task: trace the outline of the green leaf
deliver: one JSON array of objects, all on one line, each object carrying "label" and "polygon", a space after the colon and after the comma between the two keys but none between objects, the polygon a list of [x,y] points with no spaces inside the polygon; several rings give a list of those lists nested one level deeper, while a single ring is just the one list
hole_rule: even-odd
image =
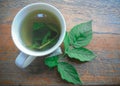
[{"label": "green leaf", "polygon": [[57,27],[55,24],[47,24],[47,25],[49,28],[50,29],[58,34]]},{"label": "green leaf", "polygon": [[34,22],[33,25],[33,30],[37,30],[42,29],[46,27],[46,24],[42,22]]},{"label": "green leaf", "polygon": [[56,42],[59,35],[58,31],[57,30],[57,26],[54,24],[50,23],[38,22],[34,22],[32,28],[32,32],[33,30],[32,35],[33,35],[32,40],[32,45],[28,47],[30,47],[32,49],[40,50],[44,50],[53,46]]},{"label": "green leaf", "polygon": [[50,32],[51,31],[47,32],[46,36],[43,37],[42,41],[41,45],[42,43],[42,45],[48,41],[49,41],[49,38],[51,34]]},{"label": "green leaf", "polygon": [[82,84],[81,80],[80,82],[79,76],[76,70],[72,65],[65,62],[59,62],[58,65],[58,71],[60,74],[62,79],[63,79],[74,84]]},{"label": "green leaf", "polygon": [[82,23],[73,27],[70,32],[69,36],[70,40],[70,44],[76,48],[78,48],[88,45],[92,38],[92,21],[87,21],[89,22]]},{"label": "green leaf", "polygon": [[68,33],[67,31],[64,39],[64,43],[65,53],[67,52],[70,45],[69,36],[68,37]]},{"label": "green leaf", "polygon": [[45,43],[40,46],[37,47],[37,49],[41,49],[49,45],[49,47],[51,43],[52,45],[55,44],[55,39],[56,41],[57,36],[55,37],[54,38],[49,40]]},{"label": "green leaf", "polygon": [[91,51],[85,48],[72,48],[74,49],[69,49],[67,53],[70,58],[74,58],[79,60],[82,61],[90,61],[96,57],[96,55]]},{"label": "green leaf", "polygon": [[57,62],[59,58],[58,56],[53,56],[51,57],[45,58],[45,63],[48,67],[52,68],[56,66],[57,66],[58,62]]}]

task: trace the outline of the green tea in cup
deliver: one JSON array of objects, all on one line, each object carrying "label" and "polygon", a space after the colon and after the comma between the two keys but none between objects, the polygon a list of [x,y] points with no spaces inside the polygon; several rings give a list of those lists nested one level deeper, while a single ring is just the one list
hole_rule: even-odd
[{"label": "green tea in cup", "polygon": [[21,38],[24,46],[32,50],[41,51],[42,51],[46,50],[50,48],[56,44],[59,38],[60,34],[61,27],[60,23],[58,19],[53,13],[48,11],[49,10],[35,10],[33,11],[27,15],[25,17],[21,23],[20,32]]}]

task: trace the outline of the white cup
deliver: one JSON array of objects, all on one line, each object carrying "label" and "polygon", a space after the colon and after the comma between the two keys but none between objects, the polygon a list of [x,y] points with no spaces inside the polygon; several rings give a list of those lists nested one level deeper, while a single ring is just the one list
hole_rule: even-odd
[{"label": "white cup", "polygon": [[[21,52],[17,57],[15,61],[16,65],[21,68],[24,68],[28,66],[35,58],[39,56],[40,57],[50,54],[54,55],[56,54],[60,54],[61,52],[61,50],[59,46],[60,46],[64,39],[66,31],[66,25],[65,20],[63,16],[59,10],[55,7],[49,4],[45,3],[32,3],[34,4],[30,4],[26,6],[19,11],[15,17],[13,21],[12,26],[11,32],[13,41],[14,42],[16,46]],[[55,15],[56,15],[56,16],[60,22],[61,28],[61,32],[58,40],[56,44],[51,48],[47,50],[43,51],[37,51],[31,50],[23,45],[22,40],[20,34],[20,28],[21,30],[20,26],[22,21],[26,16],[27,15],[31,12],[35,10],[47,10],[51,12]]]}]

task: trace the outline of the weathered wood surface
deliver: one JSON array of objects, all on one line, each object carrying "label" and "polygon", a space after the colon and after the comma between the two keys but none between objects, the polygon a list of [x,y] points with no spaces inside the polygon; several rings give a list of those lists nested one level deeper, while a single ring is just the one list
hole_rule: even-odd
[{"label": "weathered wood surface", "polygon": [[97,58],[93,60],[90,62],[83,63],[75,62],[70,62],[77,68],[77,72],[78,71],[82,81],[83,81],[83,85],[113,85],[120,84],[120,0],[45,0],[0,0],[0,86],[5,85],[18,85],[22,86],[27,85],[47,85],[54,86],[52,85],[58,86],[69,85],[73,85],[61,80],[61,79],[59,75],[56,71],[56,69],[52,70],[50,70],[43,64],[44,58],[38,58],[27,68],[23,70],[19,69],[15,64],[14,62],[17,55],[18,55],[19,51],[15,46],[11,38],[11,26],[13,19],[16,14],[20,9],[28,4],[36,2],[46,2],[55,6],[60,10],[65,18],[67,26],[67,31],[68,31],[75,25],[92,19],[93,21],[93,32],[94,30],[93,38],[91,42],[87,47],[92,50],[97,54]]}]

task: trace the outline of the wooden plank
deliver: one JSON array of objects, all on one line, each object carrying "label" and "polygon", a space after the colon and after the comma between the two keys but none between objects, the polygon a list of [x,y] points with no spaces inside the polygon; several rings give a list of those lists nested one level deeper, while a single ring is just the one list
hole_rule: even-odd
[{"label": "wooden plank", "polygon": [[[115,85],[119,84],[120,85],[120,36],[120,1],[118,0],[112,1],[114,0],[105,0],[107,1],[101,0],[51,0],[47,1],[43,0],[40,0],[42,2],[46,2],[55,6],[60,10],[65,18],[67,26],[67,31],[71,31],[69,30],[75,25],[89,20],[93,20],[93,38],[89,45],[87,46],[86,47],[92,50],[96,53],[97,57],[93,60],[89,62],[81,63],[79,61],[73,60],[70,63],[74,65],[77,69],[79,76],[84,83],[82,84],[85,85]],[[50,70],[49,68],[44,65],[44,57],[39,57],[27,68],[23,70],[18,68],[15,64],[14,62],[17,55],[18,55],[19,51],[14,44],[11,37],[11,25],[14,17],[19,10],[26,5],[35,2],[39,2],[39,0],[15,0],[9,2],[5,0],[0,0],[0,53],[0,85],[34,85],[32,86],[39,85],[63,86],[66,85],[72,86],[72,84],[66,82],[61,79],[59,74],[57,73],[57,69]],[[67,60],[65,61],[69,60],[71,59],[65,59]]]}]

